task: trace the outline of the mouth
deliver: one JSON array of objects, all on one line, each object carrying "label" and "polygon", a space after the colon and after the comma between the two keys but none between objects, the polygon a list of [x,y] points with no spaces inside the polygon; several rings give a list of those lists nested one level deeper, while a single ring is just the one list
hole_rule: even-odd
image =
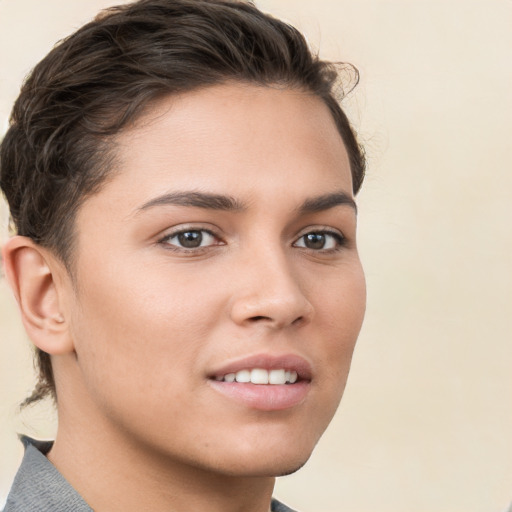
[{"label": "mouth", "polygon": [[216,375],[213,380],[220,382],[226,382],[249,383],[259,385],[279,385],[294,384],[298,379],[298,372],[294,370],[276,369],[269,370],[260,368],[238,370],[236,373],[228,373],[224,375]]},{"label": "mouth", "polygon": [[237,404],[253,409],[272,411],[287,409],[297,406],[305,400],[311,388],[312,372],[311,366],[304,358],[294,355],[277,356],[263,355],[258,355],[235,361],[211,373],[208,377],[208,384],[226,398],[232,400]]}]

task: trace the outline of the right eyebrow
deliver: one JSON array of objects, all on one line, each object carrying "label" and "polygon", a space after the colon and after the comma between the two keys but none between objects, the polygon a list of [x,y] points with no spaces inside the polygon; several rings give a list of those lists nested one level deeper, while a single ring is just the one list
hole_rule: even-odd
[{"label": "right eyebrow", "polygon": [[150,200],[138,208],[135,213],[158,206],[167,205],[175,205],[193,207],[216,210],[231,211],[241,211],[246,209],[246,206],[236,199],[227,195],[216,194],[193,191],[184,191],[182,192],[174,192],[161,195]]},{"label": "right eyebrow", "polygon": [[326,194],[308,199],[303,203],[299,209],[300,212],[305,213],[312,213],[327,210],[342,205],[346,205],[353,209],[357,215],[357,206],[353,198],[343,191],[338,191],[338,192]]}]

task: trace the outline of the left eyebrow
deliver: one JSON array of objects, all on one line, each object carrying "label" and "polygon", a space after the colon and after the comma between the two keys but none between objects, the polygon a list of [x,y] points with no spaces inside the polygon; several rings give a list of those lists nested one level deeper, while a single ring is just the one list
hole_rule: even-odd
[{"label": "left eyebrow", "polygon": [[137,209],[137,212],[149,209],[156,206],[169,205],[174,205],[226,211],[240,211],[246,209],[246,206],[233,197],[225,195],[206,193],[200,192],[189,191],[185,192],[175,192],[162,195],[150,200]]},{"label": "left eyebrow", "polygon": [[353,198],[344,192],[340,191],[340,192],[326,194],[305,200],[298,209],[300,213],[314,213],[330,209],[340,205],[346,205],[354,209],[354,211],[357,215],[357,206]]}]

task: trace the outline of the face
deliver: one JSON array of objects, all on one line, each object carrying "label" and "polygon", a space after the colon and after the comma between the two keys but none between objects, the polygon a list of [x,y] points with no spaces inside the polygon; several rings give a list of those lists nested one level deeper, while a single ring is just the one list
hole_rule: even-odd
[{"label": "face", "polygon": [[78,235],[75,290],[69,302],[69,316],[76,354],[75,378],[80,380],[83,395],[75,407],[89,408],[82,414],[96,416],[115,436],[181,464],[226,474],[273,475],[289,472],[303,465],[331,419],[342,396],[365,307],[365,284],[356,246],[356,219],[348,157],[329,111],[319,99],[299,91],[233,84],[213,87],[160,101],[135,127],[117,137],[117,169],[99,193],[86,200],[75,221]]}]

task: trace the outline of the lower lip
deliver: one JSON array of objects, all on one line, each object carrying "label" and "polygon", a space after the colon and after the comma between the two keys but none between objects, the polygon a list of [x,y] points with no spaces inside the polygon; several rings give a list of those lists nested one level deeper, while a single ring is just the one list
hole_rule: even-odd
[{"label": "lower lip", "polygon": [[310,382],[306,381],[300,381],[293,384],[283,385],[262,385],[247,383],[229,382],[210,380],[207,382],[216,390],[225,396],[251,408],[266,411],[277,411],[291,408],[298,405],[304,401],[310,389]]}]

